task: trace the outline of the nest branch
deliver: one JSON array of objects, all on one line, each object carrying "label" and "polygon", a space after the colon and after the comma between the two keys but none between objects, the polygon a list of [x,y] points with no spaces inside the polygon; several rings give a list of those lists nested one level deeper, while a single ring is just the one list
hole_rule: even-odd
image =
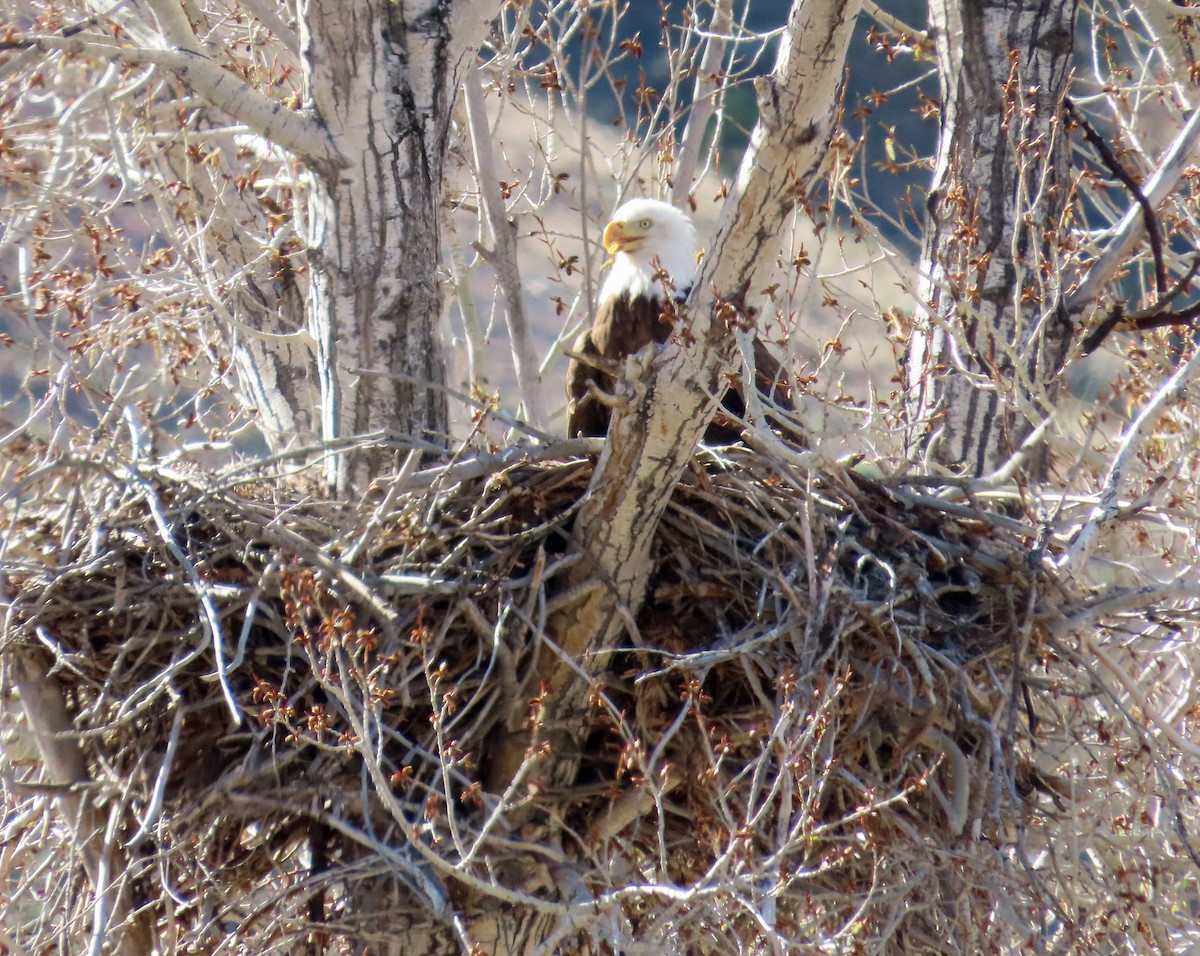
[{"label": "nest branch", "polygon": [[[27,953],[69,937],[83,949],[105,924],[115,945],[139,954],[170,938],[176,948],[212,949],[214,933],[261,953],[294,953],[306,938],[350,947],[383,931],[369,899],[392,918],[430,922],[450,940],[495,938],[497,913],[525,913],[548,933],[609,932],[613,949],[780,948],[803,953],[813,940],[853,936],[885,954],[1061,942],[1090,919],[1085,894],[1126,901],[1107,920],[1153,919],[1182,933],[1185,915],[1118,895],[1130,873],[1182,881],[1196,824],[1186,800],[1161,798],[1177,817],[1157,838],[1180,843],[1179,864],[1124,842],[1086,768],[1107,747],[1130,795],[1147,759],[1179,787],[1196,778],[1186,668],[1169,635],[1195,624],[1196,589],[1188,584],[1091,594],[1054,570],[1072,528],[1047,535],[1004,500],[1003,515],[985,510],[994,495],[948,501],[837,471],[825,475],[736,446],[697,457],[679,478],[648,547],[645,600],[619,620],[627,637],[583,662],[560,643],[571,609],[613,587],[589,563],[579,524],[583,503],[596,492],[589,460],[509,454],[396,477],[359,504],[322,501],[304,479],[240,473],[226,483],[162,467],[47,465],[5,512],[4,586],[10,610],[2,649],[23,716],[0,714],[0,731],[31,742],[26,757],[8,743],[0,783],[6,803],[4,930]],[[570,674],[579,694],[572,712],[556,707],[543,682],[548,662]],[[1082,821],[1097,831],[1098,856],[1062,853],[1064,830],[1086,842]],[[225,642],[223,660],[206,633],[204,595]],[[1121,643],[1102,637],[1110,627],[1129,628]],[[242,720],[229,728],[229,696]]]},{"label": "nest branch", "polygon": [[127,859],[113,845],[112,833],[105,817],[87,798],[87,785],[90,780],[84,755],[74,736],[74,729],[59,682],[51,677],[35,658],[23,653],[13,656],[14,683],[26,721],[51,782],[65,787],[56,797],[62,818],[72,825],[81,857],[95,896],[91,952],[99,952],[111,929],[128,923],[127,932],[117,934],[120,941],[115,951],[124,956],[137,956],[150,950],[150,935],[140,920],[131,914],[130,888],[127,879]]}]

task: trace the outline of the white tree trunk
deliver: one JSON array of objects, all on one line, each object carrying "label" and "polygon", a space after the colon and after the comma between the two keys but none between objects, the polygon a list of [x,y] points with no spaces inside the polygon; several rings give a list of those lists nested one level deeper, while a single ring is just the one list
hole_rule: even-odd
[{"label": "white tree trunk", "polygon": [[1071,65],[1076,0],[931,0],[930,29],[936,40],[942,87],[942,124],[921,267],[924,314],[919,313],[907,356],[909,447],[934,463],[973,475],[989,473],[1006,461],[1053,408],[1054,377],[1065,356],[1071,330],[1061,298],[1058,266],[1070,146],[1062,132],[1061,111]]},{"label": "white tree trunk", "polygon": [[[307,314],[320,376],[320,430],[326,443],[363,435],[443,448],[447,431],[444,353],[439,334],[443,297],[436,275],[440,257],[439,210],[443,197],[443,167],[455,93],[463,70],[472,62],[487,22],[481,1],[426,4],[380,0],[361,0],[348,4],[311,3],[302,18],[301,41],[305,59],[306,89],[315,111],[326,126],[344,162],[319,167],[313,178],[307,226],[310,270]],[[362,483],[394,461],[394,451],[373,448],[352,457],[331,456],[326,477],[338,487]]]},{"label": "white tree trunk", "polygon": [[[443,298],[436,274],[440,258],[439,211],[443,198],[443,164],[459,80],[474,58],[497,6],[493,0],[354,0],[344,3],[301,2],[297,15],[306,107],[295,111],[259,92],[217,62],[216,50],[205,37],[205,17],[177,0],[145,0],[115,14],[140,46],[102,44],[76,36],[34,38],[36,48],[117,58],[131,65],[156,64],[172,72],[204,100],[292,155],[307,182],[308,208],[302,224],[309,267],[302,318],[295,314],[299,288],[253,289],[238,328],[235,358],[247,402],[258,410],[267,442],[277,449],[315,437],[335,447],[362,436],[400,444],[401,454],[414,444],[436,450],[446,446],[445,358],[439,335]],[[396,454],[377,445],[355,454],[328,457],[326,477],[339,489],[362,483],[388,466]],[[234,263],[248,262],[262,248],[230,235],[220,250]]]},{"label": "white tree trunk", "polygon": [[[558,717],[585,711],[589,689],[575,667],[590,671],[623,630],[628,615],[637,615],[648,579],[650,549],[660,519],[679,478],[719,404],[721,375],[730,365],[735,345],[726,314],[742,318],[773,267],[782,222],[814,183],[825,158],[839,96],[846,53],[860,0],[800,0],[792,7],[773,75],[757,82],[760,118],[726,205],[720,229],[710,247],[687,305],[690,345],[674,343],[629,358],[625,371],[624,405],[614,410],[606,444],[575,525],[575,539],[586,543],[588,560],[577,565],[568,584],[580,594],[554,615],[547,630],[556,636],[562,655],[543,655],[539,676]],[[510,723],[511,736],[496,748],[492,785],[511,778],[524,758],[528,735],[520,729],[525,703],[520,701]]]}]

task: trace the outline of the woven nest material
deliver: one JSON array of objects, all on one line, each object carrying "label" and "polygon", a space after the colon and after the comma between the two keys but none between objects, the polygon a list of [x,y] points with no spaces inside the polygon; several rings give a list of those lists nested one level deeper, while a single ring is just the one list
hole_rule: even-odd
[{"label": "woven nest material", "polygon": [[[392,488],[353,507],[315,499],[295,482],[215,486],[210,476],[94,467],[48,471],[7,514],[9,619],[3,652],[63,699],[87,772],[74,791],[102,813],[134,913],[165,951],[287,953],[396,936],[396,911],[372,912],[370,900],[397,899],[444,922],[487,899],[590,900],[611,950],[644,945],[665,952],[751,952],[775,939],[800,951],[969,952],[1067,932],[1030,858],[1068,802],[1068,788],[1032,758],[1048,684],[1024,676],[1053,657],[1041,645],[1041,622],[1058,593],[1029,560],[1032,535],[1018,519],[906,497],[850,474],[821,478],[736,449],[685,473],[657,533],[647,599],[625,641],[597,671],[574,778],[554,786],[536,761],[503,794],[489,791],[489,754],[509,714],[525,713],[536,757],[548,708],[530,678],[569,568],[587,556],[572,527],[593,470],[589,459],[519,462],[470,479]],[[75,833],[44,821],[56,792],[9,748],[6,925],[28,951],[88,935],[94,918]],[[575,864],[589,872],[585,887],[565,887],[549,876]],[[9,711],[7,726],[16,739],[30,730]]]}]

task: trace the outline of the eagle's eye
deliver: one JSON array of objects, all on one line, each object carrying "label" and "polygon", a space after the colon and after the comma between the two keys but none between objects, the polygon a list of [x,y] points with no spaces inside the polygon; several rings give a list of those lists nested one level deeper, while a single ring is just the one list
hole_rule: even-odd
[{"label": "eagle's eye", "polygon": [[640,228],[645,229],[649,229],[652,225],[652,219],[646,218],[641,220],[638,224]]}]

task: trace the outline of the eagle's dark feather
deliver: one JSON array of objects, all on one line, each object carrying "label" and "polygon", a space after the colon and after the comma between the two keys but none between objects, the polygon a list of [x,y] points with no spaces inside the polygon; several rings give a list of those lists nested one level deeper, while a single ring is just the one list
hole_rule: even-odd
[{"label": "eagle's dark feather", "polygon": [[[760,339],[754,339],[754,361],[756,385],[760,395],[768,404],[772,403],[784,412],[795,411],[791,396],[791,383],[789,375]],[[742,382],[740,377],[726,390],[713,422],[706,429],[704,440],[707,445],[718,445],[731,444],[739,440],[743,428],[736,421],[744,418],[746,410]]]},{"label": "eagle's dark feather", "polygon": [[[613,394],[625,359],[651,345],[666,342],[673,330],[676,314],[672,293],[682,300],[697,274],[696,231],[688,214],[666,203],[650,199],[632,199],[619,208],[605,228],[602,236],[605,251],[613,256],[612,267],[606,277],[591,328],[576,341],[567,379],[569,436],[606,436]],[[723,397],[721,408],[703,437],[708,444],[728,444],[739,440],[740,428],[733,419],[744,417],[745,405],[741,381],[736,377]],[[791,412],[790,379],[762,342],[755,341],[756,384],[763,396],[772,395],[776,406]]]},{"label": "eagle's dark feather", "polygon": [[601,304],[597,310],[592,326],[576,340],[573,351],[567,375],[568,413],[568,436],[604,437],[607,433],[611,409],[594,395],[593,388],[609,395],[613,393],[622,360],[650,344],[667,342],[672,330],[670,310],[666,316],[660,300],[622,295]]},{"label": "eagle's dark feather", "polygon": [[[652,343],[664,344],[672,333],[674,309],[658,300],[623,294],[602,304],[598,309],[591,327],[576,340],[567,375],[568,437],[605,437],[612,410],[596,393],[613,394],[623,360]],[[785,411],[793,411],[788,376],[779,363],[761,341],[755,340],[754,354],[757,383],[760,393]],[[711,445],[730,444],[740,439],[741,427],[736,420],[744,417],[746,411],[739,378],[726,392],[716,416],[705,432],[704,442]]]}]

